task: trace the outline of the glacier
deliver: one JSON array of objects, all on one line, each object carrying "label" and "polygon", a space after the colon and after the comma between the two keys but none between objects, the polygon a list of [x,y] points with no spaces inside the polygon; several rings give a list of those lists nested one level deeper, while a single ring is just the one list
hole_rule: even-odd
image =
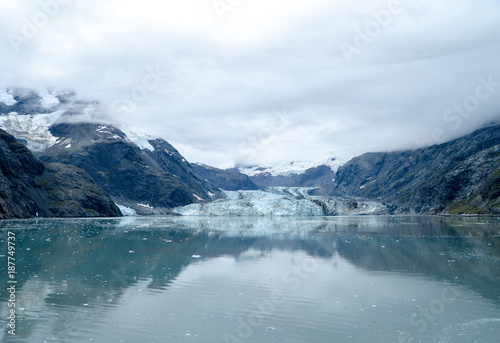
[{"label": "glacier", "polygon": [[52,124],[60,119],[63,113],[62,109],[54,112],[31,115],[19,115],[15,112],[0,116],[0,127],[13,135],[17,138],[23,139],[27,142],[27,147],[31,150],[37,152],[43,151],[53,145],[57,142],[57,138],[52,135],[49,129]]},{"label": "glacier", "polygon": [[280,217],[293,216],[312,216],[367,215],[390,214],[390,208],[384,203],[370,200],[355,198],[333,198],[318,196],[310,196],[309,192],[315,188],[291,187],[273,187],[262,191],[223,191],[220,198],[210,202],[193,204],[173,209],[174,214],[186,216],[276,216]]},{"label": "glacier", "polygon": [[116,204],[117,206],[120,210],[123,216],[137,216],[137,212],[133,209],[129,207],[123,205],[117,204]]}]

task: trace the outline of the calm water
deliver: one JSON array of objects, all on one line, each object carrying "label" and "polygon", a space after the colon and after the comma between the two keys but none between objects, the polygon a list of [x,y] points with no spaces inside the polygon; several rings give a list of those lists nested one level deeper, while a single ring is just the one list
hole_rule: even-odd
[{"label": "calm water", "polygon": [[[98,220],[25,220],[0,222],[0,265],[2,342],[11,342],[340,342],[432,342],[447,343],[500,342],[500,219],[421,217],[339,217],[319,219],[272,219],[138,217],[133,218]],[[16,234],[16,337],[7,333],[8,299],[7,244],[8,230]]]}]

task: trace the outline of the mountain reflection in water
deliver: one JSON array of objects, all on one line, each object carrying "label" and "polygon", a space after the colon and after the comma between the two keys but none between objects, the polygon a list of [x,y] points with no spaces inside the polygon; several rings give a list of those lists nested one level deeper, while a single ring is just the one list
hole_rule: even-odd
[{"label": "mountain reflection in water", "polygon": [[[4,330],[3,341],[43,341],[145,342],[184,341],[213,342],[237,341],[262,342],[320,342],[336,340],[348,342],[401,341],[404,332],[407,341],[444,342],[465,342],[470,330],[482,333],[484,342],[500,333],[497,320],[500,307],[500,220],[496,218],[473,218],[413,216],[298,218],[249,218],[129,217],[118,219],[51,219],[2,221],[0,255],[7,253],[7,231],[16,232],[17,307],[18,319],[16,336],[12,337]],[[418,309],[427,306],[448,286],[459,287],[462,297],[449,305],[449,313],[426,323],[419,315]],[[260,314],[262,322],[243,334],[240,318],[245,321],[261,304],[268,304],[267,312]],[[7,262],[0,264],[1,302],[7,304]],[[279,302],[268,302],[276,289],[283,295]],[[1,317],[8,317],[8,306],[2,306]],[[460,337],[452,336],[465,329]],[[479,325],[474,320],[487,320]]]}]

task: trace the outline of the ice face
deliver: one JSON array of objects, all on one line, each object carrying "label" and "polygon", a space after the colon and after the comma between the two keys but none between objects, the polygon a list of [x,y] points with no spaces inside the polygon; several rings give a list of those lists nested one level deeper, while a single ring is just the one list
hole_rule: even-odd
[{"label": "ice face", "polygon": [[346,215],[375,214],[387,214],[388,210],[386,206],[378,202],[355,199],[335,198],[330,198],[308,195],[309,188],[285,187],[277,187],[262,191],[223,191],[224,198],[216,200],[212,202],[194,204],[174,209],[174,213],[186,216],[303,216]]},{"label": "ice face", "polygon": [[126,206],[117,204],[118,208],[119,208],[123,215],[124,216],[135,216],[137,215],[136,211],[131,208],[130,208]]}]

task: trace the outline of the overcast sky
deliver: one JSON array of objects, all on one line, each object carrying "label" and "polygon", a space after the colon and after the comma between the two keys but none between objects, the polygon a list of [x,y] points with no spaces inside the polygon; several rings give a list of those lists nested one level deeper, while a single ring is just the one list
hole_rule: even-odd
[{"label": "overcast sky", "polygon": [[84,98],[99,100],[118,123],[168,139],[188,160],[229,167],[235,163],[260,164],[298,160],[320,160],[335,156],[353,156],[364,152],[406,149],[451,139],[470,132],[487,122],[500,119],[500,0],[355,0],[165,0],[161,1],[145,0],[2,0],[0,7],[0,85],[11,86],[73,88]]}]

